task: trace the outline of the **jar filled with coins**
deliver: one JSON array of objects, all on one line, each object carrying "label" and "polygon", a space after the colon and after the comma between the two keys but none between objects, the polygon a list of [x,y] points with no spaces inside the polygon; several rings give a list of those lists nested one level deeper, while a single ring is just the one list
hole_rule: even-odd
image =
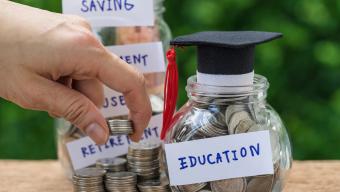
[{"label": "jar filled with coins", "polygon": [[[203,32],[176,38],[170,43],[175,46],[181,46],[198,45],[198,68],[197,75],[190,77],[187,81],[186,89],[189,100],[173,117],[170,126],[165,128],[165,143],[171,145],[196,140],[203,141],[208,138],[238,134],[242,135],[253,132],[268,131],[270,140],[272,159],[273,174],[248,176],[202,182],[185,185],[176,185],[171,187],[174,192],[190,192],[203,191],[223,192],[233,191],[237,192],[254,191],[268,192],[273,191],[282,191],[287,174],[292,164],[292,159],[290,141],[285,127],[278,114],[268,103],[266,99],[269,86],[268,80],[263,76],[253,73],[253,52],[256,44],[278,38],[282,34],[259,32]],[[221,172],[229,171],[227,165]],[[214,148],[210,144],[207,148]],[[189,161],[186,165],[190,168]]]},{"label": "jar filled with coins", "polygon": [[[163,14],[165,10],[163,4],[164,0],[154,0],[154,8],[155,20],[153,26],[138,26],[114,27],[94,28],[94,33],[102,42],[106,46],[140,45],[150,43],[162,43],[161,51],[157,53],[162,55],[158,57],[164,58],[164,52],[168,47],[169,42],[171,38],[171,32],[167,24],[163,18]],[[70,178],[74,171],[66,145],[67,143],[86,137],[85,134],[65,120],[57,120],[56,124],[57,128],[58,154],[59,159],[67,174]],[[161,114],[163,111],[163,95],[165,72],[165,65],[163,70],[155,70],[158,72],[143,72],[145,77],[147,90],[152,105],[153,115]],[[105,117],[109,120],[128,120],[127,110],[125,108],[125,112],[120,113],[119,115],[113,114],[108,116],[106,113]],[[114,98],[110,95],[106,95],[106,87],[105,90],[105,105],[114,105],[111,103],[113,99],[118,99],[114,102],[122,101],[122,98]]]}]

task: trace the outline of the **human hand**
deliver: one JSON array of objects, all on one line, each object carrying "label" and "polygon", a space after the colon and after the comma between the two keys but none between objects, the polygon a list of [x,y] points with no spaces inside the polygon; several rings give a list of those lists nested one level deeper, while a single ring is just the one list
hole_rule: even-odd
[{"label": "human hand", "polygon": [[115,55],[110,53],[94,36],[87,21],[79,17],[48,12],[7,1],[0,0],[0,57],[0,97],[13,102],[26,109],[46,111],[53,116],[65,118],[87,134],[98,144],[104,144],[108,138],[109,132],[105,119],[97,108],[102,105],[104,97],[102,83],[115,90],[123,93],[130,112],[130,118],[134,123],[135,133],[130,137],[134,142],[139,140],[151,116],[151,105],[145,89],[145,84],[143,75]]}]

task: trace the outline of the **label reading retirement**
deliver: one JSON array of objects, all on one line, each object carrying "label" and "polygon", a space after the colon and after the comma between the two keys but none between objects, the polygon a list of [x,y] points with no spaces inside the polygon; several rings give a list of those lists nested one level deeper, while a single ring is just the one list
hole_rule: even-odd
[{"label": "label reading retirement", "polygon": [[[67,147],[71,160],[74,169],[77,170],[94,164],[98,159],[103,158],[111,158],[126,154],[128,150],[128,146],[131,142],[127,135],[122,135],[118,136],[111,136],[108,141],[105,145],[96,145],[89,137],[85,137],[71,142],[67,143]],[[151,143],[155,142],[160,142],[160,138],[159,138],[161,130],[162,122],[162,114],[159,114],[152,117],[148,126],[144,131],[141,141],[146,140]]]},{"label": "label reading retirement", "polygon": [[92,27],[127,26],[154,26],[154,11],[153,0],[63,0],[62,4],[63,8],[63,13],[68,14],[72,14],[81,16],[87,19],[91,23]]},{"label": "label reading retirement", "polygon": [[183,185],[234,178],[260,175],[269,174],[273,174],[272,152],[271,149],[269,131],[258,131],[260,132],[255,132],[232,135],[211,138],[185,142],[169,144],[165,144],[166,157],[171,185]]}]

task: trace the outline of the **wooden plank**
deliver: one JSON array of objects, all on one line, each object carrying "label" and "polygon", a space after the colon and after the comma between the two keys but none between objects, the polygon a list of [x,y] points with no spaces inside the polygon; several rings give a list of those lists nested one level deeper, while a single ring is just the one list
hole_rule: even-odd
[{"label": "wooden plank", "polygon": [[[0,160],[0,192],[29,192],[46,191],[51,192],[72,191],[72,184],[66,177],[59,163],[53,160],[49,161],[16,161]],[[284,192],[340,192],[340,161],[294,161],[292,172],[290,172]]]}]

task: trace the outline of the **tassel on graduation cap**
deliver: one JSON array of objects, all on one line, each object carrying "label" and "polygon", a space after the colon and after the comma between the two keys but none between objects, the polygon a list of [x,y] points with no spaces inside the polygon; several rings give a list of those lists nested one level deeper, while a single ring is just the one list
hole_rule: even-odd
[{"label": "tassel on graduation cap", "polygon": [[168,50],[166,56],[168,61],[168,65],[166,73],[165,83],[164,90],[164,105],[163,122],[163,126],[161,134],[161,139],[164,139],[167,132],[172,122],[172,118],[174,114],[176,109],[176,105],[178,94],[178,69],[176,61],[176,54],[175,49],[173,46],[172,48]]}]

